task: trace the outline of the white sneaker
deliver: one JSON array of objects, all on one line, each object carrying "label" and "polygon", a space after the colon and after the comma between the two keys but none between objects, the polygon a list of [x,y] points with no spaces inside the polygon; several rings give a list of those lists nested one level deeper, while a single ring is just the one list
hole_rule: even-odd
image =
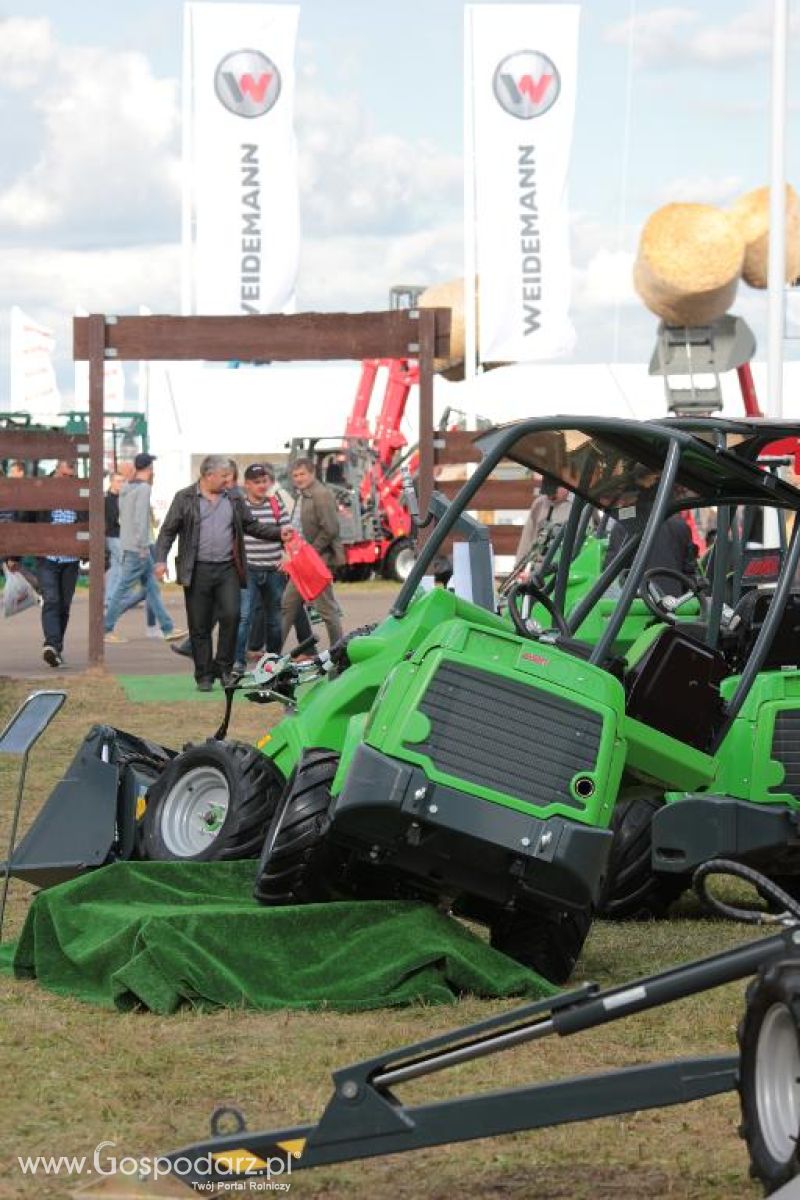
[{"label": "white sneaker", "polygon": [[148,625],[146,628],[146,636],[151,639],[161,639],[161,633],[157,625]]}]

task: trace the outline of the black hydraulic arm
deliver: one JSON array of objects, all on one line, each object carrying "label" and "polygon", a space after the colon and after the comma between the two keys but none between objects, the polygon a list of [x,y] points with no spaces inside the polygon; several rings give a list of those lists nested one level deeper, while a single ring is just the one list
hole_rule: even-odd
[{"label": "black hydraulic arm", "polygon": [[781,933],[605,991],[587,985],[334,1072],[334,1090],[319,1123],[253,1134],[243,1127],[236,1133],[217,1136],[166,1156],[174,1172],[188,1185],[287,1173],[326,1164],[572,1122],[692,1101],[735,1088],[738,1077],[738,1055],[718,1055],[665,1062],[409,1107],[404,1106],[392,1090],[407,1081],[554,1034],[566,1036],[751,975],[769,961],[797,957],[800,932],[796,926]]}]

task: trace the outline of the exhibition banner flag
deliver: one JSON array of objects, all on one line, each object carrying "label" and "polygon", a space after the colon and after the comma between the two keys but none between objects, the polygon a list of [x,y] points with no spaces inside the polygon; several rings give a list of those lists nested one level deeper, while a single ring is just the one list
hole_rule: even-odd
[{"label": "exhibition banner flag", "polygon": [[574,345],[574,333],[569,316],[570,268],[567,186],[576,92],[579,5],[532,4],[528,5],[468,5],[465,11],[465,127],[468,132],[465,167],[468,197],[466,238],[472,241],[479,293],[478,356],[481,362],[535,361],[567,354]]},{"label": "exhibition banner flag", "polygon": [[293,311],[299,252],[297,157],[293,123],[294,91],[294,58],[299,9],[298,5],[187,3],[184,15],[183,306],[184,314],[243,315]]},{"label": "exhibition banner flag", "polygon": [[10,314],[9,361],[10,370],[9,387],[9,411],[25,411],[34,415],[55,415],[61,411],[61,397],[54,368],[53,359],[56,341],[53,331],[32,318],[18,306],[13,305]]}]

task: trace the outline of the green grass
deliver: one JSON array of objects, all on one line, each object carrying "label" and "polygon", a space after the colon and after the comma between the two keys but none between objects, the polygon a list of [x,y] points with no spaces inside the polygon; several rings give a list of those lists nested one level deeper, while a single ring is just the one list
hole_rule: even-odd
[{"label": "green grass", "polygon": [[[166,1019],[149,1014],[114,1014],[49,994],[31,983],[2,979],[0,1041],[4,1045],[0,1141],[3,1151],[0,1197],[68,1197],[78,1180],[23,1179],[16,1166],[17,1154],[90,1154],[101,1140],[115,1140],[117,1154],[151,1155],[204,1137],[211,1108],[225,1100],[245,1109],[251,1129],[315,1121],[329,1096],[331,1070],[355,1060],[508,1009],[509,1003],[466,999],[454,1008],[420,1007],[355,1015],[229,1011],[203,1015],[187,1011]],[[746,1152],[737,1135],[738,1103],[732,1094],[689,1105],[323,1169],[293,1177],[292,1196],[371,1198],[391,1193],[403,1200],[447,1200],[456,1195],[571,1200],[641,1200],[645,1196],[718,1200],[761,1195],[748,1178]],[[567,1039],[550,1039],[408,1085],[402,1099],[420,1101],[661,1059],[732,1051],[744,986],[738,983]],[[131,707],[113,678],[84,676],[68,680],[69,701],[32,756],[23,828],[60,776],[90,723],[100,720],[176,745],[206,737],[218,721],[215,709],[189,702]],[[702,919],[689,901],[678,919],[654,925],[594,925],[575,979],[612,984],[729,947],[752,936],[749,928]],[[271,708],[241,704],[234,715],[232,737],[254,741],[271,721]],[[16,780],[15,767],[0,763],[0,855],[4,857]],[[7,937],[21,928],[31,889],[13,882]],[[0,679],[0,727],[27,693],[25,685]]]}]

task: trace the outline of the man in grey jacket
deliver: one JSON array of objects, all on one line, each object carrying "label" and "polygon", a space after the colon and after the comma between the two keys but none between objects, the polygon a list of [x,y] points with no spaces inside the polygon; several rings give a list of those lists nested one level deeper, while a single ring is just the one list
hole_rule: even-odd
[{"label": "man in grey jacket", "polygon": [[164,606],[150,553],[151,529],[150,503],[154,456],[142,452],[134,460],[134,475],[120,490],[119,509],[121,564],[118,585],[109,599],[105,617],[105,641],[110,642],[124,641],[114,631],[115,624],[124,611],[138,602],[143,591],[166,641],[179,640],[185,636],[185,630],[178,630]]}]

